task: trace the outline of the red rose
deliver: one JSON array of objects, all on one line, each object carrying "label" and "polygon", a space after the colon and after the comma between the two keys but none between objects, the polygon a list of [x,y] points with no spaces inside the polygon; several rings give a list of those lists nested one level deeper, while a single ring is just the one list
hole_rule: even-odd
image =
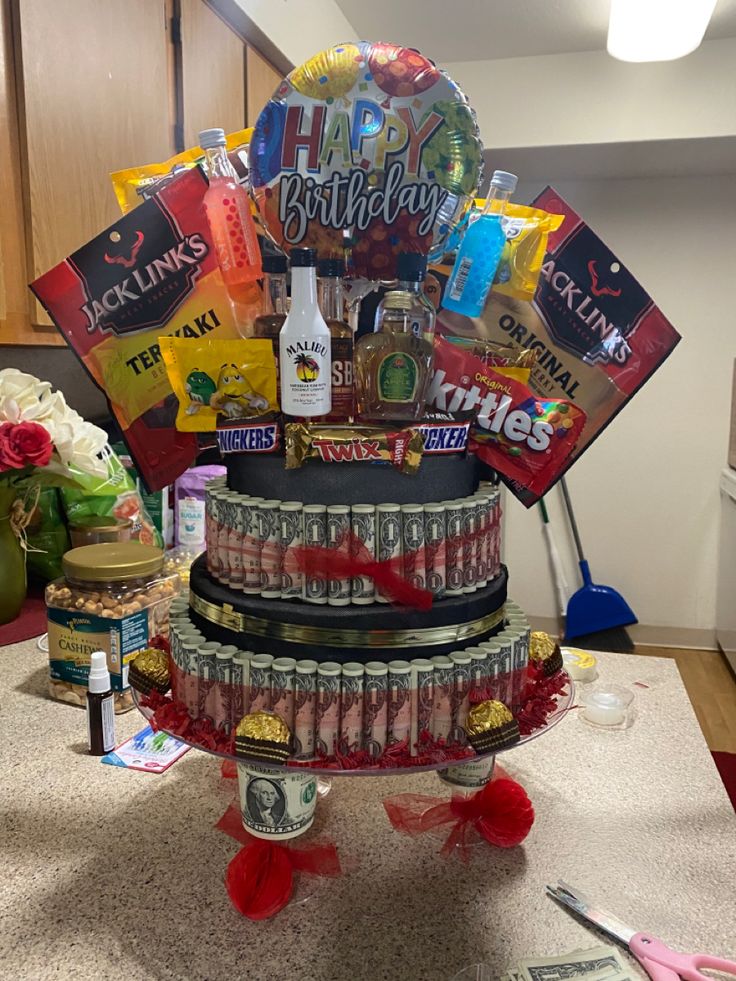
[{"label": "red rose", "polygon": [[53,445],[49,435],[45,428],[36,422],[23,422],[16,424],[5,422],[0,427],[0,472],[12,469],[20,469],[26,466],[35,466],[42,467],[47,465],[53,452]]}]

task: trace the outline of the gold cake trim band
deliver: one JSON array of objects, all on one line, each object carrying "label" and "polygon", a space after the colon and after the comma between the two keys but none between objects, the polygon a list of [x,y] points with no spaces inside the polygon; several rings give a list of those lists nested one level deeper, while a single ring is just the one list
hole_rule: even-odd
[{"label": "gold cake trim band", "polygon": [[332,647],[372,648],[376,649],[421,647],[455,643],[476,637],[492,629],[503,621],[504,614],[504,604],[497,610],[483,617],[462,623],[436,627],[407,630],[379,630],[367,631],[329,628],[280,622],[236,612],[230,604],[215,604],[191,592],[190,605],[193,610],[212,623],[238,633],[244,632],[294,643],[311,644]]}]

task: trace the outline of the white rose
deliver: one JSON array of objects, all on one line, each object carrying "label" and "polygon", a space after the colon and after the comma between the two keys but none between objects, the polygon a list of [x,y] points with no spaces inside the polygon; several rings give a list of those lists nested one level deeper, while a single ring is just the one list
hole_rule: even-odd
[{"label": "white rose", "polygon": [[28,421],[34,421],[41,407],[42,400],[52,389],[51,383],[43,382],[30,375],[13,368],[0,369],[0,420],[13,422]]}]

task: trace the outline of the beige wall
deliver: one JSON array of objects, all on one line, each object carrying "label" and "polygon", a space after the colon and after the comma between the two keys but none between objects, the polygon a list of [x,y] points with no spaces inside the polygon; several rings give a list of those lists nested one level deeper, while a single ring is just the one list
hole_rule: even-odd
[{"label": "beige wall", "polygon": [[[733,308],[736,267],[736,176],[718,178],[555,183],[556,187],[637,276],[684,338],[673,354],[570,472],[568,481],[594,580],[619,588],[645,625],[711,630],[714,625],[719,500],[718,479],[727,455],[732,368],[736,350],[736,313]],[[538,509],[528,511],[509,498],[506,517],[506,560],[510,567],[512,595],[533,616],[555,616],[556,607]],[[572,544],[560,508],[559,488],[550,492],[550,511],[571,584],[580,585]],[[517,199],[526,201],[540,188],[521,185]]]}]

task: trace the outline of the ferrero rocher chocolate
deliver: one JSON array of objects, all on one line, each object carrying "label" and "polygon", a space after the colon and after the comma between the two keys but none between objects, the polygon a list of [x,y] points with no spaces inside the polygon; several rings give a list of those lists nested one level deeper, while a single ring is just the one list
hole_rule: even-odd
[{"label": "ferrero rocher chocolate", "polygon": [[286,423],[285,430],[286,469],[299,468],[310,456],[329,463],[352,462],[383,462],[391,464],[403,473],[414,474],[418,471],[423,453],[424,439],[419,428],[377,427],[356,425],[346,426],[335,426],[295,423]]},{"label": "ferrero rocher chocolate", "polygon": [[129,682],[137,690],[146,695],[155,690],[164,695],[170,688],[169,658],[166,652],[155,648],[147,648],[136,655],[129,667]]},{"label": "ferrero rocher chocolate", "polygon": [[542,670],[544,674],[548,676],[554,674],[563,667],[563,662],[560,647],[550,635],[542,631],[532,631],[530,638],[529,660]]},{"label": "ferrero rocher chocolate", "polygon": [[487,700],[472,707],[469,712],[465,726],[465,730],[470,744],[479,753],[486,753],[507,748],[519,741],[520,735],[518,724],[510,711],[501,701]]},{"label": "ferrero rocher chocolate", "polygon": [[243,717],[236,728],[235,749],[238,756],[270,763],[283,764],[289,755],[291,748],[292,736],[288,727],[278,715],[264,711],[255,711]]}]

